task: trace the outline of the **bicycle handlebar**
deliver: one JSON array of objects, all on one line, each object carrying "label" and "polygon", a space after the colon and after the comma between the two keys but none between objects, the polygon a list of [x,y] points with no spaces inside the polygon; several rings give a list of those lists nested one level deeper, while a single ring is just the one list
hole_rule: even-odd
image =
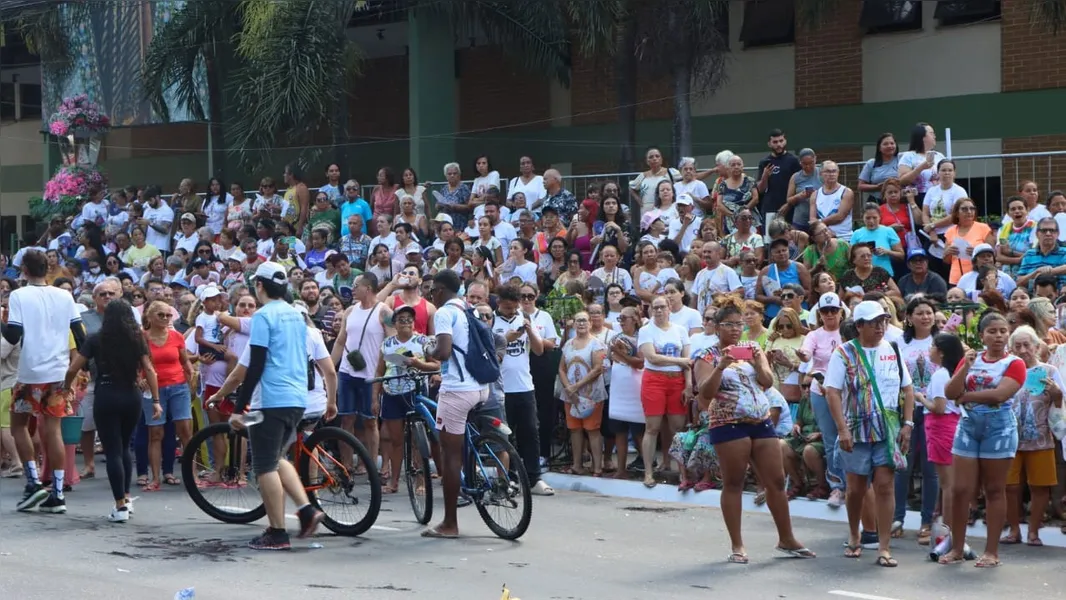
[{"label": "bicycle handlebar", "polygon": [[373,378],[366,381],[366,383],[371,384],[384,382],[401,379],[413,379],[425,376],[439,375],[441,370],[436,370],[434,371],[418,371],[402,374],[377,378]]}]

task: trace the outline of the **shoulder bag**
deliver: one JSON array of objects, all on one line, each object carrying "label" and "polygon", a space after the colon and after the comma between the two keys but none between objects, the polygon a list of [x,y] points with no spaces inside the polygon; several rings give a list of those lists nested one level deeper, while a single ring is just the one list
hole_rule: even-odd
[{"label": "shoulder bag", "polygon": [[[868,377],[877,405],[885,424],[886,442],[890,451],[895,469],[899,471],[907,469],[907,456],[900,450],[897,439],[900,432],[899,413],[888,411],[884,408],[875,374],[866,356],[865,351],[856,338],[852,343]],[[900,378],[901,384],[903,373],[898,348],[893,343],[893,347],[897,360],[897,365],[900,370]]]}]

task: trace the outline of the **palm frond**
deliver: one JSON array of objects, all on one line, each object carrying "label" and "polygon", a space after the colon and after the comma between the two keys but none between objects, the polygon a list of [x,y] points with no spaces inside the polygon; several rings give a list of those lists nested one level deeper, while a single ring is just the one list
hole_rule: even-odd
[{"label": "palm frond", "polygon": [[1044,27],[1052,33],[1057,34],[1064,29],[1066,29],[1066,0],[1029,0],[1032,2],[1031,11],[1031,20],[1033,23]]},{"label": "palm frond", "polygon": [[52,2],[14,12],[4,12],[14,19],[14,28],[25,43],[30,52],[40,57],[42,64],[47,66],[49,74],[61,79],[67,75],[73,67],[74,54],[69,42],[68,32],[71,25],[87,18],[89,11],[89,3],[74,3]]},{"label": "palm frond", "polygon": [[332,0],[296,0],[289,2],[276,2],[276,17],[269,38],[255,37],[244,31],[241,41],[248,60],[231,78],[232,118],[228,124],[231,137],[228,142],[236,151],[245,167],[256,170],[270,158],[270,149],[281,145],[302,146],[301,159],[314,159],[325,148],[314,144],[321,131],[331,131],[337,107],[345,101],[344,82],[358,72],[359,52],[346,37],[343,24],[347,23],[356,7],[356,1],[338,2]]},{"label": "palm frond", "polygon": [[567,15],[571,25],[571,35],[577,45],[577,50],[584,56],[606,56],[614,53],[617,47],[616,40],[619,24],[626,18],[628,5],[624,0],[572,0],[566,3]]},{"label": "palm frond", "polygon": [[206,115],[195,77],[200,60],[206,57],[216,43],[223,42],[226,28],[220,25],[231,21],[233,6],[231,2],[188,2],[172,16],[171,20],[153,36],[142,65],[142,80],[145,97],[163,121],[169,121],[170,113],[165,94],[171,92],[179,105],[186,107],[195,119],[206,120]]},{"label": "palm frond", "polygon": [[796,20],[798,25],[803,28],[812,29],[824,23],[829,15],[833,13],[841,0],[796,0],[795,7]]},{"label": "palm frond", "polygon": [[449,21],[456,31],[464,35],[484,34],[491,43],[500,45],[507,57],[531,71],[551,76],[565,85],[569,85],[570,69],[568,30],[564,0],[515,0],[508,2],[497,0],[412,0],[411,5],[413,10],[437,15]]}]

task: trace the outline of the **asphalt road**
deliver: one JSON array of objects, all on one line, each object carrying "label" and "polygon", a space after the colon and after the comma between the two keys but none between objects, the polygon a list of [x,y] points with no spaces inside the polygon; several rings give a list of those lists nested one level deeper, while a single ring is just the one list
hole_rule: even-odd
[{"label": "asphalt road", "polygon": [[745,514],[745,540],[752,563],[746,566],[727,564],[728,544],[719,510],[646,502],[571,492],[535,499],[531,530],[517,544],[497,539],[484,527],[473,508],[460,509],[460,540],[428,540],[420,537],[405,495],[387,496],[376,527],[363,538],[341,538],[321,533],[312,541],[294,539],[293,552],[255,552],[243,545],[265,525],[225,525],[203,515],[178,487],[140,496],[133,519],[123,526],[106,522],[110,496],[105,479],[87,480],[67,496],[69,511],[66,515],[20,514],[13,510],[23,483],[19,480],[0,481],[0,598],[21,600],[172,599],[177,590],[195,585],[197,600],[349,599],[407,599],[412,598],[497,600],[505,583],[514,597],[529,600],[712,598],[823,600],[827,598],[856,598],[868,600],[997,599],[1007,596],[1029,600],[1066,598],[1066,551],[1054,548],[1007,547],[1002,551],[1003,567],[981,571],[970,564],[947,567],[932,564],[912,538],[896,545],[897,569],[875,567],[873,551],[858,560],[842,558],[843,525],[823,521],[796,520],[797,536],[820,556],[812,561],[781,558],[773,550],[776,540],[772,523],[766,515]]}]

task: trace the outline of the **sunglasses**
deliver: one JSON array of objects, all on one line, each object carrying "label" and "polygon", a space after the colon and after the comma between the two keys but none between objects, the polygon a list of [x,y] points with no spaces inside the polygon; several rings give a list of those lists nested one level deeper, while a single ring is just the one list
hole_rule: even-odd
[{"label": "sunglasses", "polygon": [[482,320],[487,321],[494,320],[494,317],[492,313],[479,313],[479,318]]},{"label": "sunglasses", "polygon": [[790,300],[796,298],[796,294],[792,293],[783,293],[785,294],[781,294],[780,298],[783,300]]},{"label": "sunglasses", "polygon": [[102,291],[95,294],[99,297],[113,297],[117,295],[115,292],[106,291]]},{"label": "sunglasses", "polygon": [[837,307],[826,307],[819,309],[819,312],[826,314],[834,314],[839,313],[841,309]]},{"label": "sunglasses", "polygon": [[960,206],[959,209],[960,212],[974,212],[976,211],[976,207],[972,206]]},{"label": "sunglasses", "polygon": [[712,316],[704,316],[703,318],[703,322],[712,322],[714,321],[714,317]]},{"label": "sunglasses", "polygon": [[790,323],[783,323],[775,326],[775,330],[779,330],[778,331],[787,329],[791,330],[795,327]]},{"label": "sunglasses", "polygon": [[402,317],[404,318],[399,318],[394,321],[398,324],[411,324],[415,321],[412,318],[408,317]]},{"label": "sunglasses", "polygon": [[141,294],[135,294],[131,296],[134,299],[145,299],[145,296]]},{"label": "sunglasses", "polygon": [[1058,232],[1057,228],[1041,228],[1037,231],[1042,234],[1057,234]]},{"label": "sunglasses", "polygon": [[535,294],[521,294],[520,297],[523,300],[531,301],[536,299],[537,295]]}]

